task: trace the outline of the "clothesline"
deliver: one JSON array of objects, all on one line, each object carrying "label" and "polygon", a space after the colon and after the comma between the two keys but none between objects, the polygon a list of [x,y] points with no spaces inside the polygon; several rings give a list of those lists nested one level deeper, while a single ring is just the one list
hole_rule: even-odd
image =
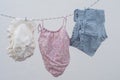
[{"label": "clothesline", "polygon": [[[69,15],[57,17],[52,17],[40,19],[30,19],[26,17],[24,18],[25,20],[36,21],[42,21],[47,20],[60,19],[65,17],[69,17],[74,15],[73,14],[69,14]],[[1,16],[13,19],[16,19],[16,17],[11,16],[4,14],[0,14]]]},{"label": "clothesline", "polygon": [[[60,19],[65,17],[69,17],[75,15],[73,14],[69,14],[69,15],[57,17],[53,17],[40,19],[30,19],[26,17],[22,19],[33,21],[42,21],[47,20]],[[16,19],[16,17],[4,14],[0,14],[1,16],[13,19]],[[92,7],[100,1],[101,0],[97,0],[92,4],[88,7],[88,8]]]}]

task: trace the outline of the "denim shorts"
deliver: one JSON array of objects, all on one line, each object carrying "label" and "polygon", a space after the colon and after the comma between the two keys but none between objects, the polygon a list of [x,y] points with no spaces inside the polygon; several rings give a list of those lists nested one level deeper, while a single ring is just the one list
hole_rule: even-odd
[{"label": "denim shorts", "polygon": [[76,9],[74,12],[74,19],[75,25],[73,29],[73,32],[72,36],[70,40],[70,45],[77,48],[85,53],[90,56],[93,56],[98,48],[99,48],[100,44],[107,38],[107,36],[104,25],[105,19],[104,10],[91,9],[87,9],[83,10]]}]

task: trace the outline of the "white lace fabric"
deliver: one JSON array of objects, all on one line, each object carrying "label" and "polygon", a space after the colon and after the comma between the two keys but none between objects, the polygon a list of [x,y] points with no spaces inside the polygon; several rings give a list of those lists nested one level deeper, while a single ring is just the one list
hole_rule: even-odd
[{"label": "white lace fabric", "polygon": [[34,34],[34,23],[31,21],[27,21],[18,19],[14,19],[9,26],[8,31],[8,37],[9,41],[8,52],[10,56],[11,57],[16,61],[23,61],[29,57],[33,55],[35,47]]}]

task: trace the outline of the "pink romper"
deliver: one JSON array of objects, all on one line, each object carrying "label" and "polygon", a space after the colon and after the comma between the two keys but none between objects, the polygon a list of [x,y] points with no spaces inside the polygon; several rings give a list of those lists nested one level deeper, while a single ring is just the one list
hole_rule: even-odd
[{"label": "pink romper", "polygon": [[60,29],[56,31],[52,31],[48,30],[43,27],[43,24],[39,26],[41,28],[40,33],[39,39],[38,40],[40,51],[41,52],[45,67],[46,67],[47,71],[51,73],[54,77],[58,77],[58,76],[62,75],[62,74],[67,66],[68,66],[70,57],[69,52],[69,37],[66,31],[65,26],[67,18],[65,17],[63,21],[63,24]]}]

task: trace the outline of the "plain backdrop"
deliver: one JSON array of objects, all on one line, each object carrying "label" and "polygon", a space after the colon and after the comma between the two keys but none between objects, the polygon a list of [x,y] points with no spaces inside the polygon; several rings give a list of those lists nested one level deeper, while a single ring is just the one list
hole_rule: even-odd
[{"label": "plain backdrop", "polygon": [[[93,57],[90,57],[81,51],[75,48],[71,47],[70,48],[69,47],[71,59],[70,57],[70,63],[63,74],[60,76],[56,78],[51,75],[45,68],[40,51],[39,52],[38,41],[37,43],[39,34],[36,29],[35,34],[36,47],[35,50],[34,55],[22,62],[16,62],[11,58],[8,56],[6,48],[8,47],[7,30],[8,27],[12,19],[0,16],[0,80],[120,80],[120,8],[120,0],[100,0],[97,4],[92,7],[92,8],[97,9],[101,9],[105,10],[105,17],[106,19],[105,26],[108,37],[101,45]],[[43,18],[56,17],[61,16],[65,16],[73,13],[75,9],[83,9],[91,5],[95,0],[0,0],[0,13],[6,14],[17,17],[24,18],[24,17],[31,18],[39,18],[39,19]],[[50,30],[56,30],[60,28],[62,24],[63,19],[57,19],[59,20],[55,20],[45,21],[44,24],[45,28],[49,29]],[[72,16],[68,18],[67,23],[66,29],[69,35],[69,37],[71,37],[73,28],[74,26],[73,16]],[[37,25],[42,22],[36,22],[36,26]]]}]

